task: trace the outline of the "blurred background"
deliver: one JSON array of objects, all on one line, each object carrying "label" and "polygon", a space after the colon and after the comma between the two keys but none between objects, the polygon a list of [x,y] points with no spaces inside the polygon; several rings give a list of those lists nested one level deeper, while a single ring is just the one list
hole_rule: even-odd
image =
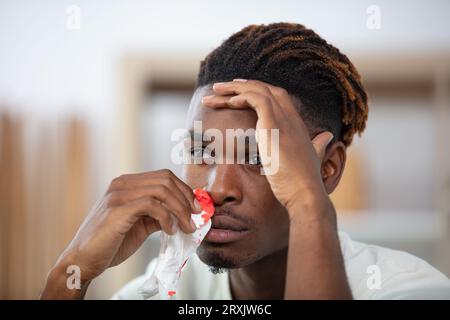
[{"label": "blurred background", "polygon": [[[361,73],[370,96],[370,110],[367,131],[349,148],[349,158],[343,180],[333,196],[338,212],[339,227],[355,239],[410,252],[426,260],[446,274],[450,273],[450,1],[298,1],[126,1],[15,1],[1,0],[0,5],[0,299],[34,299],[38,297],[49,269],[74,235],[79,225],[97,198],[104,193],[111,179],[123,173],[169,168],[179,174],[181,169],[170,162],[171,131],[182,126],[201,59],[230,35],[249,24],[285,21],[305,24],[347,54]],[[147,262],[158,252],[158,236],[154,234],[134,256],[121,265],[106,272],[90,285],[87,299],[107,299],[126,282],[143,272]]]}]

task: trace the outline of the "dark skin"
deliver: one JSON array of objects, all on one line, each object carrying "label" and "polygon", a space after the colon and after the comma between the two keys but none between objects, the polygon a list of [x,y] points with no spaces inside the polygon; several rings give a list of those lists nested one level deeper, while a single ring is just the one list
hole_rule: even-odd
[{"label": "dark skin", "polygon": [[[222,263],[231,268],[230,273],[231,286],[234,297],[238,299],[283,298],[284,280],[286,269],[286,248],[288,243],[289,227],[289,220],[286,210],[275,198],[265,176],[260,174],[261,165],[241,164],[196,165],[186,165],[184,180],[193,187],[205,187],[213,199],[218,213],[223,209],[231,210],[234,216],[244,223],[250,230],[249,234],[242,240],[224,244],[219,244],[203,241],[197,252],[201,260],[208,264]],[[225,138],[225,129],[242,129],[255,128],[257,117],[255,112],[250,109],[234,110],[228,108],[220,109],[205,108],[202,104],[200,98],[206,94],[214,93],[209,87],[196,91],[186,122],[190,131],[195,120],[202,121],[202,129],[205,131],[211,128],[219,129]],[[268,271],[277,276],[267,277]],[[274,269],[280,271],[274,274]]]},{"label": "dark skin", "polygon": [[[348,299],[352,297],[346,278],[337,234],[335,210],[328,196],[337,185],[342,174],[346,157],[345,146],[339,141],[331,142],[332,134],[324,131],[318,134],[308,129],[295,108],[295,101],[285,90],[254,80],[244,81],[240,80],[198,89],[194,94],[187,120],[188,128],[196,120],[203,120],[203,129],[216,128],[223,132],[226,128],[280,129],[279,170],[272,174],[260,175],[259,165],[239,164],[187,165],[182,181],[167,171],[153,172],[123,176],[114,180],[106,194],[93,209],[72,242],[59,259],[49,274],[42,298],[60,298],[77,299],[82,298],[90,282],[109,267],[119,264],[136,251],[149,234],[161,229],[172,235],[170,216],[176,216],[183,232],[193,232],[189,220],[190,212],[200,212],[190,188],[202,187],[210,193],[215,203],[217,214],[226,214],[246,225],[248,231],[242,240],[222,244],[203,242],[198,251],[199,258],[207,263],[231,268],[230,279],[232,294],[235,299]],[[78,264],[82,271],[82,290],[69,290],[65,288],[65,268],[71,264]],[[260,152],[263,168],[268,172],[270,163],[264,152]],[[258,146],[260,151],[269,146],[259,139]]]}]

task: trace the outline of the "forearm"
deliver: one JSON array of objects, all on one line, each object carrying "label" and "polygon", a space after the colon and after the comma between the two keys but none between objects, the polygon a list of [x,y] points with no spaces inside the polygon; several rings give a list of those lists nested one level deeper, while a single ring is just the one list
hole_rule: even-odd
[{"label": "forearm", "polygon": [[81,282],[80,289],[74,288],[69,288],[67,282],[69,275],[66,271],[68,265],[67,263],[59,262],[49,273],[46,282],[45,287],[41,294],[40,299],[45,300],[79,300],[83,299],[86,293],[88,287],[91,281]]},{"label": "forearm", "polygon": [[291,218],[285,292],[285,299],[352,299],[351,291],[347,281],[337,230],[335,209],[327,195],[312,197],[310,201],[297,202],[288,210]]}]

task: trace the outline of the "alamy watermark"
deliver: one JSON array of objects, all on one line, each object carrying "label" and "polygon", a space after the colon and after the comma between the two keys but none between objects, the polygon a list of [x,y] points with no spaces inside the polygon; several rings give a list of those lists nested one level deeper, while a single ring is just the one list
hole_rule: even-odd
[{"label": "alamy watermark", "polygon": [[77,30],[81,29],[81,9],[79,6],[75,5],[71,5],[66,8],[66,15],[67,13],[66,22],[66,28],[70,30]]},{"label": "alamy watermark", "polygon": [[67,288],[71,290],[75,289],[80,290],[81,288],[81,271],[79,266],[75,265],[69,265],[66,270],[67,275],[68,273],[68,279],[67,277],[66,284]]},{"label": "alamy watermark", "polygon": [[225,138],[222,130],[214,128],[209,128],[203,131],[202,121],[194,121],[194,127],[191,131],[180,128],[173,131],[171,137],[171,141],[178,143],[172,148],[171,155],[171,161],[175,164],[206,164],[210,165],[215,164],[240,164],[261,165],[260,173],[264,175],[272,175],[277,173],[279,168],[279,129],[256,129],[252,128],[246,129],[225,129]]},{"label": "alamy watermark", "polygon": [[369,30],[380,30],[381,28],[381,8],[377,5],[371,5],[367,7],[366,12],[368,16],[367,15],[366,25]]},{"label": "alamy watermark", "polygon": [[366,284],[368,289],[371,290],[381,290],[381,270],[379,266],[377,265],[369,265],[366,270],[366,273],[370,275],[367,279]]}]

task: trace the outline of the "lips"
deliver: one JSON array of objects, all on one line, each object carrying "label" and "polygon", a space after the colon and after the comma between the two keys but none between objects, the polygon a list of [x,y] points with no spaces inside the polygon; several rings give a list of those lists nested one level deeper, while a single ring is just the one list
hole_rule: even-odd
[{"label": "lips", "polygon": [[204,239],[208,242],[219,243],[228,243],[237,241],[242,239],[247,234],[249,230],[244,224],[233,218],[229,216],[220,213],[216,213],[212,218],[212,226]]},{"label": "lips", "polygon": [[212,220],[212,228],[218,229],[222,229],[234,231],[244,231],[248,229],[241,223],[230,217],[226,215],[216,213],[216,215],[212,217],[211,222]]}]

